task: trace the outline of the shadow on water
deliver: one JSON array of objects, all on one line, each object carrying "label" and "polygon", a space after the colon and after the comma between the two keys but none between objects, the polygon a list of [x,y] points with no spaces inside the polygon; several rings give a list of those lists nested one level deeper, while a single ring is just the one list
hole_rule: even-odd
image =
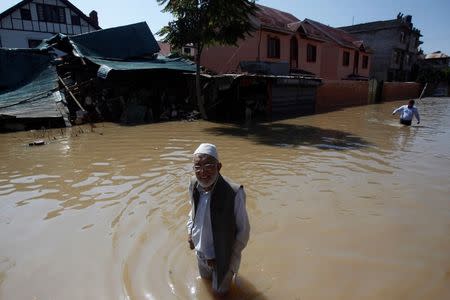
[{"label": "shadow on water", "polygon": [[210,281],[204,279],[204,284],[208,286],[208,291],[211,295],[211,299],[218,300],[267,300],[267,298],[262,291],[258,291],[254,285],[247,279],[239,274],[237,281],[232,284],[229,292],[225,295],[220,296],[214,293],[211,287]]},{"label": "shadow on water", "polygon": [[266,145],[282,147],[303,146],[308,146],[315,147],[319,149],[345,150],[365,148],[372,145],[362,138],[346,132],[329,129],[323,129],[318,127],[303,125],[277,124],[254,124],[248,127],[240,127],[237,125],[208,128],[207,131],[214,134],[235,136],[251,140],[257,143]]}]

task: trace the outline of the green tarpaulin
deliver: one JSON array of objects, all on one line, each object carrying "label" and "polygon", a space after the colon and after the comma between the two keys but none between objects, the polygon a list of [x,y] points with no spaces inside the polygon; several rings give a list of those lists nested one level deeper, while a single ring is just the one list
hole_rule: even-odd
[{"label": "green tarpaulin", "polygon": [[100,66],[98,72],[98,76],[102,78],[106,78],[108,74],[111,70],[120,71],[147,70],[170,70],[188,72],[195,72],[195,67],[192,63],[180,58],[170,59],[168,58],[160,57],[157,59],[146,59],[134,60],[118,61],[101,59],[97,58],[87,57],[87,59],[96,64]]},{"label": "green tarpaulin", "polygon": [[0,78],[3,86],[0,92],[0,115],[4,118],[12,117],[21,118],[46,118],[61,117],[62,115],[58,109],[56,103],[62,99],[58,89],[58,79],[55,67],[51,63],[51,58],[48,53],[23,49],[0,49]]},{"label": "green tarpaulin", "polygon": [[68,37],[76,51],[80,56],[87,57],[94,57],[108,59],[126,59],[139,57],[150,56],[159,52],[160,48],[146,22],[139,23],[106,29],[96,31]]},{"label": "green tarpaulin", "polygon": [[47,40],[39,46],[41,49],[52,46],[65,52],[73,52],[74,54],[99,66],[98,76],[102,78],[106,78],[111,70],[119,71],[148,70],[170,70],[184,72],[195,72],[195,66],[192,62],[179,58],[171,59],[157,54],[160,49],[146,22],[144,22],[134,24],[101,30],[74,36],[66,36],[59,34]]}]

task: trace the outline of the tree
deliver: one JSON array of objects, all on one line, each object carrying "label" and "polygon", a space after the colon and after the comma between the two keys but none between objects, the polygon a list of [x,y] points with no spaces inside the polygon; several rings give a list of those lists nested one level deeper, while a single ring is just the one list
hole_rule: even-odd
[{"label": "tree", "polygon": [[196,63],[196,91],[197,103],[203,118],[207,119],[206,112],[201,94],[200,77],[200,60],[203,49],[208,46],[215,45],[236,45],[239,39],[243,39],[255,29],[251,21],[251,17],[255,14],[257,7],[254,0],[161,0],[157,0],[159,5],[164,5],[163,12],[170,12],[176,19],[170,22],[156,34],[164,36],[164,41],[169,43],[176,48],[180,48],[187,44],[192,43],[196,49],[195,59]]},{"label": "tree", "polygon": [[442,81],[446,81],[447,80],[446,76],[446,72],[443,70],[431,67],[425,67],[420,69],[418,74],[417,81],[421,83],[424,83],[437,84]]}]

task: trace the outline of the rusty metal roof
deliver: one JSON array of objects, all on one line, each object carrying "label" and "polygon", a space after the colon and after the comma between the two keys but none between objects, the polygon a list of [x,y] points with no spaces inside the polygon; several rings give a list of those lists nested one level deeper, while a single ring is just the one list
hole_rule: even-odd
[{"label": "rusty metal roof", "polygon": [[289,13],[265,6],[257,4],[258,9],[255,14],[255,16],[261,25],[264,25],[285,30],[292,30],[288,26],[288,24],[293,23],[301,21],[290,13]]},{"label": "rusty metal roof", "polygon": [[300,23],[299,32],[304,34],[309,38],[315,39],[323,41],[330,41],[331,39],[321,31],[319,30],[315,27],[308,23],[304,21]]},{"label": "rusty metal roof", "polygon": [[336,28],[331,27],[316,21],[309,19],[305,19],[302,23],[309,24],[316,29],[316,32],[319,31],[335,42],[344,47],[353,49],[364,50],[364,42],[347,32],[343,30]]}]

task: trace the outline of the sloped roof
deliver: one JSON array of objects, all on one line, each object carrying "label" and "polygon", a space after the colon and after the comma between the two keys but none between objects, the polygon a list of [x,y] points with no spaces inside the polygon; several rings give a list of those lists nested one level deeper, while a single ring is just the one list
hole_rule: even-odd
[{"label": "sloped roof", "polygon": [[441,52],[441,51],[437,51],[426,55],[425,58],[426,59],[443,59],[448,58],[450,57],[446,54]]},{"label": "sloped roof", "polygon": [[330,39],[329,37],[315,27],[308,23],[303,21],[304,22],[299,22],[298,28],[299,32],[304,34],[309,38],[315,39],[323,41],[329,41]]},{"label": "sloped roof", "polygon": [[115,59],[125,59],[156,54],[160,49],[146,22],[138,23],[122,26],[71,36],[69,38],[73,46],[79,55],[84,56]]},{"label": "sloped roof", "polygon": [[[70,2],[67,0],[59,0],[74,11],[83,19],[90,25],[97,29],[101,29],[98,25],[94,23],[91,19],[75,6]],[[29,3],[33,1],[34,0],[23,0],[1,13],[0,14],[0,19],[1,19],[15,11],[15,10],[20,8],[24,5]]]},{"label": "sloped roof", "polygon": [[[31,51],[27,49],[0,49],[0,77],[4,90],[0,92],[0,115],[19,118],[47,118],[62,117],[62,113],[58,109],[56,105],[56,101],[61,101],[61,96],[58,87],[58,77],[55,66],[51,65],[51,57],[47,52],[35,50]],[[14,77],[6,82],[2,80],[9,75]]]},{"label": "sloped roof", "polygon": [[285,12],[272,8],[258,4],[257,5],[257,9],[255,15],[261,26],[263,25],[284,30],[290,30],[288,24],[300,21],[299,19],[289,13]]},{"label": "sloped roof", "polygon": [[340,45],[349,48],[353,49],[364,50],[364,46],[362,41],[358,39],[349,33],[343,30],[336,28],[331,27],[316,21],[309,19],[305,19],[303,22],[310,25]]},{"label": "sloped roof", "polygon": [[56,35],[42,43],[39,48],[44,48],[52,47],[79,56],[92,63],[99,66],[97,75],[102,78],[106,78],[111,71],[166,70],[170,70],[182,72],[195,72],[196,68],[193,63],[182,59],[170,59],[163,56],[156,56],[160,49],[146,22],[142,22],[134,24],[101,30],[74,36],[67,36],[60,34]]}]

